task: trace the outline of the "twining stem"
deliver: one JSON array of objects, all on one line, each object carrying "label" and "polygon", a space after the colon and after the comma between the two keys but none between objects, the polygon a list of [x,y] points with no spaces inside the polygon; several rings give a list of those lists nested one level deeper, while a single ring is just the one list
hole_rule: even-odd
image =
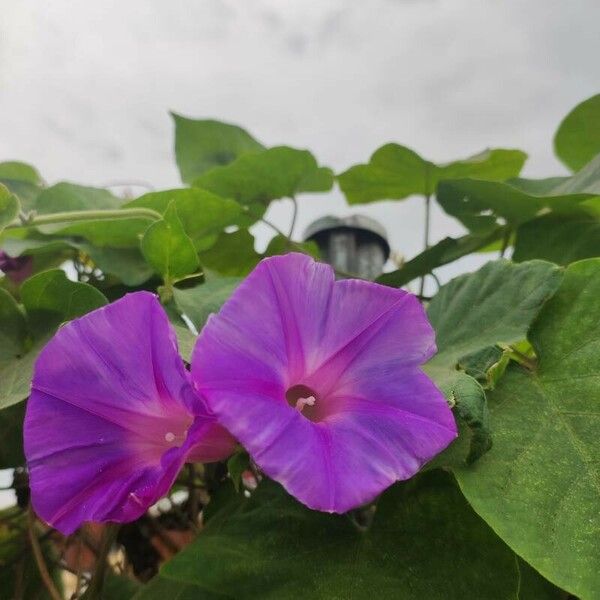
[{"label": "twining stem", "polygon": [[510,242],[511,233],[511,229],[507,226],[504,232],[502,240],[502,245],[499,254],[499,258],[504,258],[505,254]]},{"label": "twining stem", "polygon": [[[424,248],[426,251],[429,247],[430,225],[431,201],[431,195],[426,193],[425,198],[425,212],[424,235]],[[424,292],[425,280],[425,275],[423,275],[420,280],[419,295],[422,296]]]},{"label": "twining stem", "polygon": [[35,561],[43,583],[47,590],[52,600],[62,600],[62,596],[57,589],[48,570],[35,529],[35,516],[32,508],[30,505],[27,512],[28,533],[29,538]]},{"label": "twining stem", "polygon": [[188,476],[188,516],[194,530],[197,530],[198,526],[198,516],[200,508],[198,494],[195,485],[196,474],[195,465],[191,463],[187,464]]},{"label": "twining stem", "polygon": [[287,236],[289,245],[292,243],[292,238],[297,218],[298,210],[298,204],[296,198],[292,195],[291,198],[293,205],[293,210],[289,233]]},{"label": "twining stem", "polygon": [[154,221],[163,218],[160,213],[152,209],[139,207],[141,208],[109,209],[59,212],[50,214],[29,216],[15,221],[5,228],[10,229],[25,227],[32,227],[51,224],[70,223],[74,222],[140,218]]},{"label": "twining stem", "polygon": [[108,567],[108,555],[112,547],[117,535],[120,526],[116,524],[110,524],[106,526],[103,540],[98,554],[96,560],[95,571],[89,586],[83,597],[87,600],[95,600],[102,597],[102,589],[104,585],[105,578]]},{"label": "twining stem", "polygon": [[83,562],[82,558],[83,542],[80,536],[77,539],[77,570],[75,574],[76,578],[76,588],[74,593],[74,597],[77,598],[79,597],[81,589],[82,578]]}]

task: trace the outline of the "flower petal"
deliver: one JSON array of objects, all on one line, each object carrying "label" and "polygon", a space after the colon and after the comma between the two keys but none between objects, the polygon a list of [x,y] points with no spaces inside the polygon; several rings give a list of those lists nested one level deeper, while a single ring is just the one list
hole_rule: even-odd
[{"label": "flower petal", "polygon": [[121,426],[42,392],[33,391],[29,401],[25,431],[26,451],[28,461],[32,502],[38,515],[65,535],[73,532],[85,521],[103,522],[107,521],[124,522],[135,520],[151,505],[167,492],[184,460],[180,451],[161,460],[160,449]]},{"label": "flower petal", "polygon": [[139,291],[63,326],[42,351],[36,363],[24,428],[25,450],[29,468],[33,504],[39,515],[65,533],[72,531],[84,521],[128,521],[136,518],[169,489],[188,453],[214,458],[214,448],[201,450],[207,437],[220,440],[231,450],[232,438],[218,425],[190,384],[166,316],[154,295]]},{"label": "flower petal", "polygon": [[250,380],[264,383],[272,394],[280,395],[291,379],[302,374],[312,349],[317,346],[321,335],[321,321],[326,314],[334,280],[331,268],[315,262],[302,254],[290,254],[283,257],[273,257],[262,261],[238,288],[216,316],[211,316],[200,336],[202,343],[197,343],[192,361],[192,368],[204,385],[235,385],[236,380],[244,384]]},{"label": "flower petal", "polygon": [[[192,377],[195,385],[223,425],[244,445],[259,466],[305,504],[320,510],[342,512],[370,500],[396,480],[408,478],[453,440],[457,431],[451,411],[441,393],[418,367],[435,352],[434,333],[418,300],[406,292],[363,281],[350,280],[334,281],[332,269],[302,255],[293,254],[265,259],[237,289],[218,315],[211,317],[198,339],[192,361]],[[286,391],[297,386],[314,392],[311,420],[287,403]]]}]

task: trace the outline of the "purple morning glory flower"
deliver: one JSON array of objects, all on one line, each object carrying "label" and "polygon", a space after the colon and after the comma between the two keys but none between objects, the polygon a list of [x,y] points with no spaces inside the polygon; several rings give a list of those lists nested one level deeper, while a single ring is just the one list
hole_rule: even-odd
[{"label": "purple morning glory flower", "polygon": [[37,359],[24,426],[25,451],[29,468],[32,503],[39,516],[65,534],[71,533],[85,521],[124,522],[136,519],[168,491],[184,462],[220,460],[231,453],[235,440],[219,425],[191,386],[188,374],[178,353],[175,335],[156,297],[146,291],[126,295],[118,301],[90,313],[63,326],[46,346]]},{"label": "purple morning glory flower", "polygon": [[409,478],[457,436],[456,423],[443,395],[419,367],[435,353],[434,333],[417,298],[409,293],[365,281],[351,280],[335,281],[333,269],[298,253],[264,259],[239,287],[217,315],[211,317],[197,341],[192,360],[192,380],[222,424],[244,445],[260,468],[310,508],[341,513],[369,501],[393,482]]},{"label": "purple morning glory flower", "polygon": [[12,257],[0,249],[0,271],[4,272],[9,279],[11,279],[14,283],[19,284],[30,276],[33,271],[33,260],[31,256]]}]

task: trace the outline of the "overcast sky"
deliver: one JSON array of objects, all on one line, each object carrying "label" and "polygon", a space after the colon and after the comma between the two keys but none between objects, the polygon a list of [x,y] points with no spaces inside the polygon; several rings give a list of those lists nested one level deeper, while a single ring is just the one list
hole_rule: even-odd
[{"label": "overcast sky", "polygon": [[[167,110],[173,110],[189,116],[218,118],[243,125],[268,146],[283,143],[311,149],[321,162],[340,170],[367,159],[373,150],[389,140],[408,145],[432,160],[446,161],[471,155],[489,146],[518,147],[530,154],[524,173],[532,177],[564,173],[552,153],[551,140],[559,121],[576,103],[600,90],[600,2],[596,0],[168,0],[104,0],[96,2],[65,0],[0,0],[0,160],[19,159],[35,164],[49,183],[63,179],[94,185],[141,180],[158,189],[180,185],[172,150],[172,125]],[[416,198],[402,203],[385,202],[349,210],[338,191],[326,196],[307,197],[301,204],[298,232],[317,217],[329,213],[344,215],[358,210],[379,219],[388,230],[393,249],[411,257],[421,250],[421,204]],[[460,233],[461,228],[437,209],[433,221],[433,240]],[[289,205],[278,201],[268,216],[284,227],[289,218]],[[442,271],[443,278],[476,264],[477,260],[467,259]],[[267,229],[256,231],[260,247],[267,243]],[[3,486],[10,480],[7,473],[0,475]],[[0,491],[0,503],[9,500]]]},{"label": "overcast sky", "polygon": [[[405,144],[437,162],[465,157],[489,146],[518,147],[530,153],[525,174],[539,176],[564,173],[552,153],[551,138],[561,118],[577,103],[600,89],[600,2],[596,0],[368,0],[105,0],[93,3],[68,0],[0,0],[0,160],[19,159],[35,164],[49,183],[62,179],[94,185],[141,180],[158,189],[180,185],[172,150],[172,127],[168,109],[190,116],[216,118],[241,124],[267,145],[284,143],[313,150],[321,162],[340,170],[367,159],[373,150],[389,140]],[[311,220],[326,213],[345,214],[359,210],[381,220],[389,231],[392,247],[410,258],[421,249],[421,203],[416,198],[400,204],[385,202],[349,210],[338,191],[329,195],[306,198],[301,204],[298,234]],[[437,210],[433,222],[433,239],[460,233],[460,227]],[[283,227],[289,217],[289,203],[277,202],[271,209],[270,217]],[[258,230],[259,245],[266,243],[266,230]]]}]

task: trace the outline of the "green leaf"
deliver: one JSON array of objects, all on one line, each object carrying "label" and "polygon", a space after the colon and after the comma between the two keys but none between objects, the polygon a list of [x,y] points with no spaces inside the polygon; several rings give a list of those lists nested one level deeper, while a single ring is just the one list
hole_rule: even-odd
[{"label": "green leaf", "polygon": [[459,367],[472,377],[481,383],[482,386],[487,389],[492,389],[504,372],[511,358],[512,354],[508,347],[503,349],[498,346],[490,346],[465,357],[460,360]]},{"label": "green leaf", "polygon": [[600,256],[600,218],[582,210],[572,215],[544,215],[525,223],[518,228],[514,252],[512,258],[518,262],[534,259],[543,259],[562,265],[566,265],[583,259]]},{"label": "green leaf", "polygon": [[151,266],[160,274],[167,283],[171,283],[197,271],[199,267],[198,255],[193,243],[185,232],[178,214],[175,202],[171,201],[162,218],[150,226],[144,235],[141,244],[143,255]]},{"label": "green leaf", "polygon": [[126,204],[123,208],[142,207],[150,208],[162,214],[166,211],[170,203],[174,202],[179,216],[186,233],[193,242],[197,250],[201,251],[209,248],[214,244],[219,234],[226,226],[238,224],[243,217],[242,207],[235,201],[227,198],[223,198],[206,190],[195,188],[188,188],[148,193]]},{"label": "green leaf", "polygon": [[68,225],[45,225],[38,228],[44,233],[84,238],[96,247],[129,248],[138,248],[142,237],[148,228],[155,220],[148,218],[136,217],[132,218],[107,219],[79,222]]},{"label": "green leaf", "polygon": [[[9,293],[0,288],[0,408],[5,408],[22,400],[28,394],[31,369],[31,362],[21,359],[25,352],[27,337],[27,326],[24,315],[19,308],[16,302]],[[8,468],[23,464],[22,457],[22,424],[23,416],[21,408],[0,411],[0,437],[3,441],[0,445],[0,468]]]},{"label": "green leaf", "polygon": [[163,576],[156,576],[148,583],[139,590],[132,600],[165,600],[165,598],[176,600],[235,600],[230,596],[221,595],[209,592],[195,585],[183,583],[162,577]]},{"label": "green leaf", "polygon": [[554,145],[555,153],[562,162],[573,171],[579,170],[595,156],[600,152],[600,94],[597,94],[579,104],[563,119],[554,137]]},{"label": "green leaf", "polygon": [[561,270],[554,265],[540,261],[534,261],[517,265],[504,260],[489,263],[475,273],[458,277],[442,287],[429,304],[428,315],[435,330],[438,353],[425,365],[425,370],[455,406],[458,416],[470,426],[473,435],[467,461],[472,463],[491,443],[486,415],[485,394],[480,384],[473,378],[457,369],[464,358],[497,344],[509,345],[524,338],[529,326],[545,302],[558,288],[561,278]]},{"label": "green leaf", "polygon": [[0,360],[0,409],[4,409],[20,402],[24,400],[29,394],[34,364],[46,340],[47,339],[43,338],[21,356],[17,356]]},{"label": "green leaf", "polygon": [[213,120],[194,120],[172,113],[175,125],[175,151],[177,163],[183,183],[191,184],[195,179],[206,171],[214,167],[228,164],[244,153],[261,150],[265,147],[243,129],[235,125]]},{"label": "green leaf", "polygon": [[2,439],[2,444],[0,444],[0,469],[5,469],[14,468],[25,464],[25,460],[23,446],[23,424],[25,412],[25,403],[20,403],[0,410],[0,439]]},{"label": "green leaf", "polygon": [[264,255],[265,257],[285,254],[292,251],[306,254],[318,260],[320,256],[318,245],[313,241],[297,242],[289,240],[286,236],[278,234],[271,239],[265,251]]},{"label": "green leaf", "polygon": [[105,274],[109,274],[115,276],[127,286],[136,287],[144,283],[153,276],[153,270],[149,267],[142,254],[140,248],[122,248],[98,247],[84,242],[76,243],[71,242],[71,245],[86,253],[97,267]]},{"label": "green leaf", "polygon": [[200,285],[190,288],[181,289],[175,288],[173,292],[175,302],[179,310],[191,320],[197,331],[201,330],[205,324],[210,314],[218,312],[221,307],[240,283],[242,279],[235,277],[219,278],[211,279]]},{"label": "green leaf", "polygon": [[254,238],[247,229],[241,229],[232,233],[221,233],[216,243],[209,249],[200,253],[200,260],[202,265],[209,270],[224,276],[233,277],[243,277],[251,271],[262,257],[254,248]]},{"label": "green leaf", "polygon": [[528,327],[546,300],[554,294],[560,284],[562,276],[561,268],[543,261],[533,261],[517,265],[505,260],[491,261],[475,273],[460,276],[443,286],[428,306],[428,315],[435,330],[438,353],[433,360],[443,362],[453,369],[461,358],[484,348],[500,343],[507,345],[525,338]]},{"label": "green leaf", "polygon": [[0,288],[0,360],[8,358],[12,358],[22,353],[24,349],[27,336],[27,328],[24,314],[22,313],[13,297],[4,289]]},{"label": "green leaf", "polygon": [[232,198],[242,205],[251,208],[251,213],[262,210],[271,200],[294,196],[303,192],[324,192],[330,190],[333,184],[333,176],[331,170],[319,166],[315,158],[309,151],[281,146],[242,155],[229,165],[213,168],[194,180],[194,185],[211,191],[224,197]]},{"label": "green leaf", "polygon": [[83,186],[67,182],[60,182],[42,191],[37,198],[35,208],[38,214],[49,214],[58,212],[101,209],[113,209],[121,206],[122,200],[118,198],[105,189]]},{"label": "green leaf", "polygon": [[240,599],[333,599],[388,598],[446,600],[476,597],[491,600],[517,598],[518,569],[515,557],[466,503],[448,474],[438,471],[424,474],[407,483],[396,485],[382,495],[369,531],[362,531],[345,515],[330,515],[307,509],[285,493],[279,485],[264,480],[250,499],[239,498],[238,511],[227,510],[223,518],[218,514],[211,519],[196,540],[162,568],[160,577],[198,586],[202,589]]},{"label": "green leaf", "polygon": [[106,578],[102,590],[102,600],[130,600],[141,587],[140,583],[124,575],[117,575],[111,572]]},{"label": "green leaf", "polygon": [[250,468],[250,464],[249,455],[245,452],[241,451],[232,455],[227,462],[227,468],[232,482],[236,491],[239,492],[241,486],[243,473]]},{"label": "green leaf", "polygon": [[21,204],[25,210],[30,210],[34,205],[35,200],[43,185],[43,181],[37,170],[32,166],[25,163],[13,161],[0,163],[0,183],[4,185],[14,194],[20,199]]},{"label": "green leaf", "polygon": [[63,270],[54,269],[39,273],[26,280],[21,287],[21,298],[27,313],[30,326],[33,332],[38,336],[46,334],[63,322],[76,318],[107,304],[105,296],[95,288],[85,283],[70,281]]},{"label": "green leaf", "polygon": [[495,149],[487,150],[466,159],[446,164],[438,165],[424,159],[407,147],[392,143],[383,146],[374,152],[368,164],[355,165],[337,177],[340,186],[350,204],[357,204],[389,199],[402,199],[414,194],[433,195],[439,180],[474,177],[486,180],[505,180],[518,175],[526,159],[526,154],[518,150]]},{"label": "green leaf", "polygon": [[12,194],[4,185],[0,184],[0,232],[1,232],[18,217],[20,209],[19,201],[16,196]]},{"label": "green leaf", "polygon": [[483,249],[493,242],[502,238],[503,232],[502,228],[496,228],[490,232],[486,231],[468,234],[459,238],[445,238],[404,264],[401,268],[389,273],[385,273],[378,278],[377,282],[386,285],[396,287],[404,286],[416,278],[430,273],[436,268],[454,261],[464,256]]},{"label": "green leaf", "polygon": [[5,239],[3,243],[4,248],[9,255],[16,257],[26,255],[37,257],[47,255],[33,264],[52,261],[54,256],[57,264],[74,256],[72,250],[84,252],[103,273],[117,277],[126,285],[135,287],[145,282],[153,275],[153,271],[144,260],[139,247],[127,248],[114,248],[106,246],[96,246],[85,241],[77,241],[73,238],[57,236],[45,236],[34,233],[28,237],[20,239],[16,238]]},{"label": "green leaf", "polygon": [[568,266],[560,290],[545,306],[528,335],[539,359],[536,372],[527,372],[517,365],[511,366],[495,391],[490,394],[490,409],[495,428],[495,448],[472,467],[455,469],[462,490],[473,507],[514,550],[549,580],[584,600],[600,597],[600,573],[597,568],[600,560],[600,462],[600,304],[600,259],[591,259]]},{"label": "green leaf", "polygon": [[42,185],[43,181],[38,171],[32,166],[26,163],[15,161],[0,162],[0,180],[7,179],[29,183],[35,185]]},{"label": "green leaf", "polygon": [[445,211],[458,219],[471,231],[480,231],[508,224],[514,228],[549,210],[561,214],[568,214],[581,210],[579,205],[600,194],[600,156],[588,164],[582,171],[569,178],[555,178],[543,180],[514,179],[506,183],[468,179],[441,182],[438,188],[437,200]]}]

